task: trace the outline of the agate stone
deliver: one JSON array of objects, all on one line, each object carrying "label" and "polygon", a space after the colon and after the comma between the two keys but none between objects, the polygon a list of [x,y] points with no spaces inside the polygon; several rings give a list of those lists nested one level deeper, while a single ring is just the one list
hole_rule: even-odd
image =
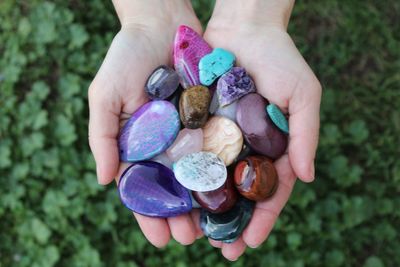
[{"label": "agate stone", "polygon": [[234,54],[228,51],[221,48],[215,48],[211,53],[206,55],[200,59],[199,66],[199,72],[200,80],[201,84],[208,86],[212,84],[217,78],[228,71],[233,67],[235,62],[235,58]]},{"label": "agate stone", "polygon": [[218,80],[217,87],[217,93],[219,101],[220,106],[224,106],[230,104],[245,95],[249,93],[255,92],[256,90],[254,83],[250,76],[247,73],[244,68],[240,67],[234,67],[228,72],[221,76],[222,77]]},{"label": "agate stone", "polygon": [[168,148],[166,152],[170,160],[174,162],[178,161],[182,157],[188,154],[202,151],[203,145],[203,133],[202,129],[190,129],[184,128],[186,129],[181,130],[173,144]]},{"label": "agate stone", "polygon": [[261,156],[251,156],[240,162],[236,165],[234,176],[235,185],[241,195],[251,200],[257,201],[261,201],[272,196],[276,192],[278,185],[278,176],[275,168],[271,160],[265,157]]},{"label": "agate stone", "polygon": [[235,189],[234,184],[232,177],[228,177],[225,183],[219,188],[215,190],[206,192],[194,192],[192,193],[195,200],[205,209],[213,213],[221,213],[227,211],[232,208],[238,199],[238,195]]},{"label": "agate stone", "polygon": [[204,137],[203,150],[211,152],[215,154],[224,161],[226,166],[229,166],[235,159],[239,154],[242,148],[243,142],[243,138],[242,133],[238,126],[232,121],[227,118],[218,116],[214,116],[207,122],[203,129]]},{"label": "agate stone", "polygon": [[142,161],[133,164],[125,170],[120,179],[118,186],[119,195],[122,202],[127,208],[137,213],[148,216],[157,217],[170,217],[175,216],[189,212],[192,208],[190,195],[188,190],[178,183],[175,179],[174,174],[170,169],[159,163],[148,161]]},{"label": "agate stone", "polygon": [[289,129],[288,122],[286,118],[282,112],[277,105],[273,104],[269,104],[266,108],[267,113],[269,117],[272,121],[279,129],[288,134],[289,133]]},{"label": "agate stone", "polygon": [[287,147],[288,141],[287,135],[282,132],[271,120],[264,110],[268,103],[263,97],[255,93],[251,93],[241,98],[238,104],[236,118],[238,124],[242,131],[247,144],[256,152],[272,159],[276,159],[283,155]]},{"label": "agate stone", "polygon": [[138,109],[127,122],[121,130],[118,142],[120,155],[120,160],[126,162],[132,162],[150,159],[166,150],[174,141],[180,129],[179,115],[175,107],[167,101],[160,100],[162,101],[152,101],[145,104]]},{"label": "agate stone", "polygon": [[188,26],[182,25],[178,28],[175,38],[174,45],[174,63],[175,69],[179,75],[181,84],[185,89],[192,86],[198,85],[200,84],[199,75],[199,69],[198,67],[200,59],[205,55],[210,53],[212,49],[201,36]]},{"label": "agate stone", "polygon": [[242,233],[248,224],[251,218],[254,209],[255,203],[252,201],[240,197],[235,206],[228,211],[223,213],[215,214],[203,209],[200,214],[200,226],[205,236],[206,236],[214,240],[221,241],[225,243],[231,243],[235,241]]},{"label": "agate stone", "polygon": [[212,191],[222,186],[225,182],[227,178],[227,170],[222,160],[216,154],[209,152],[198,152],[196,153],[188,154],[174,164],[173,168],[177,181],[188,189],[200,192]]},{"label": "agate stone", "polygon": [[171,96],[175,92],[178,87],[179,83],[179,77],[177,73],[171,68],[163,65],[157,68],[151,75],[148,79],[146,83],[145,90],[150,99],[155,100],[162,100],[167,98]]},{"label": "agate stone", "polygon": [[208,117],[208,110],[211,99],[211,95],[207,87],[201,86],[195,86],[185,90],[182,94],[180,100],[180,117],[183,124],[186,128],[194,129],[203,127],[206,122]]}]

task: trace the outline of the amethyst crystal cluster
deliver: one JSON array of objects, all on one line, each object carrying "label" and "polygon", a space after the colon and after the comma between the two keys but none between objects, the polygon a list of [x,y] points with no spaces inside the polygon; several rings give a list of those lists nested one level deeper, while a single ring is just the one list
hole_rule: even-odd
[{"label": "amethyst crystal cluster", "polygon": [[[279,181],[273,162],[286,151],[288,140],[288,128],[286,118],[277,106],[270,103],[256,92],[256,87],[253,80],[243,67],[235,67],[235,56],[230,52],[221,48],[212,49],[201,36],[187,26],[179,26],[174,43],[174,68],[167,66],[158,66],[150,76],[144,88],[151,101],[145,104],[134,113],[121,130],[118,142],[120,154],[120,161],[132,163],[120,177],[118,188],[121,201],[130,210],[148,216],[166,218],[190,212],[193,208],[193,200],[201,206],[200,224],[205,235],[213,239],[231,243],[238,238],[249,222],[254,206],[254,200],[263,200],[270,197],[276,191]],[[216,90],[210,90],[216,84]]]}]

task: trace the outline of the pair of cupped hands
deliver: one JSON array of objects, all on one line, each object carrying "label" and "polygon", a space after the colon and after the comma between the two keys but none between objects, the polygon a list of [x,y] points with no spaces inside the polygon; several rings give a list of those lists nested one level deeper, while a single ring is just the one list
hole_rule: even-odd
[{"label": "pair of cupped hands", "polygon": [[[234,0],[228,3],[217,1],[213,14],[204,33],[189,1],[161,1],[157,0],[141,1],[113,1],[122,25],[121,29],[115,37],[101,66],[89,89],[90,122],[89,127],[89,142],[96,162],[98,182],[104,185],[118,179],[123,171],[129,164],[119,162],[117,139],[120,128],[139,107],[148,101],[144,88],[145,82],[154,69],[161,65],[172,65],[172,51],[174,36],[179,25],[187,25],[202,35],[211,46],[223,48],[234,53],[237,59],[237,65],[244,67],[254,80],[259,94],[278,106],[289,115],[289,125],[290,131],[288,151],[274,163],[279,176],[279,188],[272,198],[257,203],[251,221],[238,240],[230,244],[209,240],[211,245],[221,249],[223,256],[230,260],[235,260],[245,251],[246,247],[255,248],[265,241],[291,193],[297,177],[306,183],[314,180],[314,159],[318,141],[321,88],[320,83],[295,46],[286,29],[292,6],[288,5],[285,10],[276,11],[269,22],[267,16],[251,14],[251,12],[259,12],[262,7],[252,6],[250,0],[245,7],[234,10]],[[191,213],[165,219],[148,217],[133,213],[145,237],[156,247],[164,247],[173,238],[183,245],[191,244],[203,235],[199,225],[199,211],[195,208]],[[266,6],[267,0],[260,5]],[[226,9],[232,7],[231,11]]]}]

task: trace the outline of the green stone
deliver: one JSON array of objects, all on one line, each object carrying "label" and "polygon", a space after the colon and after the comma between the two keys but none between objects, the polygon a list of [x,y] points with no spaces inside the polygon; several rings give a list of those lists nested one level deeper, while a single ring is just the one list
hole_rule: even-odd
[{"label": "green stone", "polygon": [[289,127],[288,122],[286,118],[282,112],[277,105],[273,104],[269,104],[266,108],[267,113],[273,122],[279,129],[288,134],[289,132]]},{"label": "green stone", "polygon": [[244,198],[240,198],[233,208],[226,212],[222,213],[212,213],[203,209],[200,215],[200,225],[204,235],[214,240],[221,241],[225,243],[231,243],[235,241],[241,234],[248,224],[250,220],[255,206],[255,202],[248,200]]}]

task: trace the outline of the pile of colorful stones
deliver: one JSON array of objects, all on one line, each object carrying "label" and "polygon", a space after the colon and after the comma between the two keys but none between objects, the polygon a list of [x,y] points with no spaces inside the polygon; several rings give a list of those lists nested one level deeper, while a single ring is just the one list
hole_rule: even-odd
[{"label": "pile of colorful stones", "polygon": [[288,140],[288,124],[286,118],[277,106],[270,103],[256,92],[255,83],[243,67],[235,67],[235,57],[232,53],[221,48],[212,49],[197,33],[187,26],[180,26],[176,35],[174,46],[174,69],[166,66],[159,66],[148,79],[145,90],[151,100],[136,111],[121,130],[119,138],[120,161],[133,162],[122,175],[118,187],[121,200],[127,208],[143,215],[157,217],[169,217],[188,213],[194,208],[201,208],[200,225],[205,235],[212,239],[230,243],[238,238],[250,220],[256,201],[262,201],[272,196],[277,189],[279,181],[273,162],[285,152]]}]

